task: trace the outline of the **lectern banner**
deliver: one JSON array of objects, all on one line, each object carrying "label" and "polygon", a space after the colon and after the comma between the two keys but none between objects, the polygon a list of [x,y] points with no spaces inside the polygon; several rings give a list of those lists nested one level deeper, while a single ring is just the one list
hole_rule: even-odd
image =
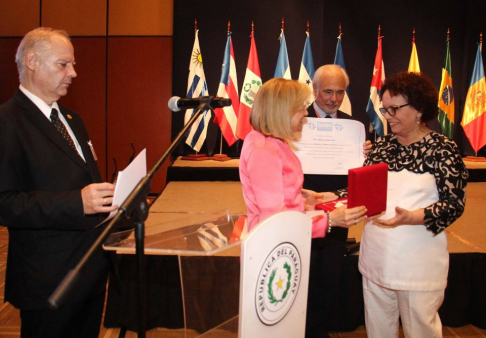
[{"label": "lectern banner", "polygon": [[270,217],[258,225],[249,235],[242,245],[241,260],[240,287],[239,337],[303,337],[305,332],[306,307],[309,275],[310,251],[312,224],[310,217],[297,211],[286,211]]}]

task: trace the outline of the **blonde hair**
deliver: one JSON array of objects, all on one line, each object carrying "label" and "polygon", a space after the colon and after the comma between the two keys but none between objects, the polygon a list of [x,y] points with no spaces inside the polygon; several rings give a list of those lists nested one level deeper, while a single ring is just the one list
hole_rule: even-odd
[{"label": "blonde hair", "polygon": [[275,78],[264,83],[257,93],[251,110],[250,121],[254,129],[267,136],[271,136],[279,139],[288,140],[292,138],[291,119],[299,110],[307,105],[311,102],[311,91],[309,87],[295,80],[288,80],[281,78]]},{"label": "blonde hair", "polygon": [[26,71],[26,67],[25,60],[26,56],[29,52],[33,52],[42,53],[49,50],[52,37],[56,35],[62,36],[68,39],[70,39],[68,34],[63,30],[54,29],[49,27],[39,27],[27,33],[22,40],[17,50],[15,58],[19,74],[19,79],[22,84]]}]

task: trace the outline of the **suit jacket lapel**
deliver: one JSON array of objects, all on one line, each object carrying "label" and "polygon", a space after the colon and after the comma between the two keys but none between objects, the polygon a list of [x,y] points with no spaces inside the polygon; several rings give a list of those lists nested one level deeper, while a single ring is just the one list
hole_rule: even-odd
[{"label": "suit jacket lapel", "polygon": [[308,107],[307,111],[308,109],[308,117],[315,117],[313,118],[317,117],[317,115],[314,108],[313,104],[312,104]]},{"label": "suit jacket lapel", "polygon": [[[80,123],[76,123],[76,119],[71,119],[66,116],[65,112],[62,112],[68,122],[73,132],[76,136],[78,142],[82,150],[84,157],[86,161],[87,168],[89,171],[94,182],[101,182],[101,176],[99,172],[98,166],[94,157],[91,148],[88,143],[90,140],[86,137],[88,137],[85,130]],[[59,108],[62,110],[65,108],[61,107]]]},{"label": "suit jacket lapel", "polygon": [[[19,90],[16,92],[16,98],[23,109],[26,117],[30,119],[36,127],[44,133],[48,138],[52,140],[53,144],[57,147],[81,167],[86,171],[86,164],[80,156],[77,151],[70,147],[69,145],[59,132],[38,108],[38,107]],[[73,129],[73,132],[77,133]],[[70,124],[71,128],[72,124]]]},{"label": "suit jacket lapel", "polygon": [[338,109],[337,114],[338,118],[345,119],[351,119],[355,120],[356,119],[346,113],[339,110]]}]

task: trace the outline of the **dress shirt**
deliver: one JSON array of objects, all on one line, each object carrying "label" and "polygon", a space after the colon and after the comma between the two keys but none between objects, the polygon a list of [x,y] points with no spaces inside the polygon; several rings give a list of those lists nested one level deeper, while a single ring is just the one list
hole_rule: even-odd
[{"label": "dress shirt", "polygon": [[337,118],[337,112],[330,114],[325,113],[316,103],[314,100],[313,106],[317,115],[322,118],[324,118],[327,116],[325,115],[329,115],[333,118]]}]

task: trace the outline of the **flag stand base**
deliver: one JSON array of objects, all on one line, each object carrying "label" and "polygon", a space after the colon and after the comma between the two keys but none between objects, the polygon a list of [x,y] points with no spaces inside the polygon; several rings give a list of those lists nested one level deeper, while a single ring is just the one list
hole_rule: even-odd
[{"label": "flag stand base", "polygon": [[220,161],[222,162],[231,160],[232,159],[225,154],[215,154],[214,156],[210,158],[211,160]]},{"label": "flag stand base", "polygon": [[204,154],[191,154],[186,156],[181,157],[181,160],[198,161],[208,160],[211,158]]},{"label": "flag stand base", "polygon": [[467,156],[463,159],[466,160],[473,162],[486,162],[486,158],[484,157]]}]

